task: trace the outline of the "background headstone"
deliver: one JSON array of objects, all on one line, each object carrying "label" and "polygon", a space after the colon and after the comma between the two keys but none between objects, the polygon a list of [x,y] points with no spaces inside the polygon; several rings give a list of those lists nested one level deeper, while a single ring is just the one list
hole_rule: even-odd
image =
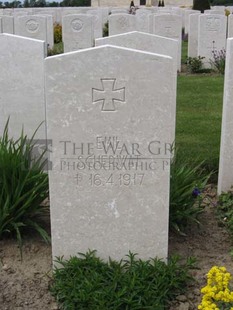
[{"label": "background headstone", "polygon": [[47,36],[46,34],[47,39],[47,43],[50,49],[52,49],[54,46],[54,37],[53,20],[53,16],[51,15],[42,14],[40,15],[38,14],[37,16],[41,16],[46,17],[46,28]]},{"label": "background headstone", "polygon": [[[46,54],[45,47],[45,43],[42,41],[16,36],[9,34],[0,34],[0,82],[1,86],[0,91],[0,132],[2,132],[8,118],[10,115],[10,126],[9,134],[15,137],[19,137],[23,127],[24,127],[24,131],[30,138],[40,123],[45,121],[44,76],[44,59]],[[45,128],[45,123],[43,123],[38,130],[36,137],[43,139],[46,139]]]},{"label": "background headstone", "polygon": [[43,16],[32,15],[28,15],[26,16],[17,17],[14,19],[15,33],[16,35],[33,38],[33,39],[42,40],[46,42],[47,45],[47,18]]},{"label": "background headstone", "polygon": [[225,49],[226,43],[226,32],[227,18],[226,16],[210,14],[202,14],[199,16],[198,37],[198,55],[206,58],[203,61],[204,67],[209,68],[211,67],[210,60],[213,59],[213,51],[219,51]]},{"label": "background headstone", "polygon": [[149,15],[152,13],[148,10],[142,9],[136,11],[136,27],[137,31],[139,31],[149,33],[150,22]]},{"label": "background headstone", "polygon": [[228,16],[228,38],[229,38],[233,37],[233,15],[232,14]]},{"label": "background headstone", "polygon": [[5,15],[1,17],[2,19],[2,32],[12,34],[14,34],[14,18],[11,16],[5,16]]},{"label": "background headstone", "polygon": [[182,37],[182,20],[181,22],[180,16],[176,15],[169,14],[166,14],[162,15],[156,15],[150,16],[151,27],[150,27],[152,35],[153,34],[170,38],[177,40],[179,45],[178,49],[177,60],[177,67],[180,72],[181,68],[181,57]]},{"label": "background headstone", "polygon": [[199,19],[199,15],[201,14],[190,14],[189,17],[189,22],[188,41],[188,57],[197,57],[198,55],[198,33]]},{"label": "background headstone", "polygon": [[62,22],[62,35],[64,46],[64,52],[68,52],[90,47],[94,46],[94,34],[93,21],[93,17],[92,15],[82,14],[78,14],[76,15],[67,15],[63,17]]},{"label": "background headstone", "polygon": [[128,32],[137,30],[136,29],[136,18],[134,15],[126,14],[114,14],[109,16],[109,36]]},{"label": "background headstone", "polygon": [[103,37],[103,24],[102,11],[100,10],[95,10],[91,9],[93,10],[89,10],[87,14],[93,16],[93,21],[94,35],[94,39]]}]

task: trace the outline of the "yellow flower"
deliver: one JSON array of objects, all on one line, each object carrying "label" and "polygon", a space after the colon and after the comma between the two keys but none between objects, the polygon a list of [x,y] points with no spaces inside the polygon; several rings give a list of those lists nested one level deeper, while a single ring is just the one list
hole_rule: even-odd
[{"label": "yellow flower", "polygon": [[[226,303],[233,302],[233,292],[231,292],[229,288],[229,284],[232,278],[230,273],[228,273],[225,267],[223,267],[213,266],[210,270],[207,275],[207,285],[200,290],[203,295],[201,304],[198,307],[199,310],[219,310],[218,305],[217,307],[218,302],[222,302]],[[233,310],[233,307],[231,307],[231,310]]]}]

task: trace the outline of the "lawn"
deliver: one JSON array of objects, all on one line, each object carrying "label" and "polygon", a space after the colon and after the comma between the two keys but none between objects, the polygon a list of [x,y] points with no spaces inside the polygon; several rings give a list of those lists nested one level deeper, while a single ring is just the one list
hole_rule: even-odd
[{"label": "lawn", "polygon": [[[220,141],[222,112],[223,94],[224,77],[220,75],[210,75],[200,74],[198,75],[182,75],[178,76],[177,89],[177,104],[176,127],[176,145],[181,153],[187,157],[187,161],[192,164],[196,161],[205,161],[204,165],[209,170],[217,170],[218,168]],[[187,51],[186,46],[184,46],[182,51]]]}]

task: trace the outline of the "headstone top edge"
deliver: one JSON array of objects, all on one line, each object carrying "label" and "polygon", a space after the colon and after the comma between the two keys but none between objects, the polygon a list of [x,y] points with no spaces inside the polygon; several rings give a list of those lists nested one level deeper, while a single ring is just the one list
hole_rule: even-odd
[{"label": "headstone top edge", "polygon": [[173,58],[167,55],[164,55],[141,50],[124,47],[108,44],[105,45],[103,45],[95,47],[79,50],[66,53],[52,56],[46,58],[45,60],[46,62],[49,61],[53,59],[65,58],[71,56],[75,54],[80,54],[88,52],[92,52],[100,50],[111,50],[115,49],[116,50],[120,50],[128,52],[133,52],[139,54],[145,54],[149,56],[161,58],[161,57],[164,58],[171,60]]},{"label": "headstone top edge", "polygon": [[2,36],[10,38],[13,38],[11,39],[16,38],[23,40],[21,41],[25,40],[23,41],[29,41],[27,42],[32,41],[37,42],[39,44],[43,44],[44,46],[45,42],[45,41],[32,38],[28,37],[21,36],[13,34],[6,33],[2,33],[1,32],[0,37]]},{"label": "headstone top edge", "polygon": [[95,41],[103,41],[107,40],[111,38],[121,38],[121,37],[137,35],[151,37],[162,39],[169,41],[176,41],[177,43],[177,40],[172,38],[165,37],[158,35],[144,32],[138,31],[130,31],[132,32],[128,32],[114,35],[106,37],[100,38],[95,39]]}]

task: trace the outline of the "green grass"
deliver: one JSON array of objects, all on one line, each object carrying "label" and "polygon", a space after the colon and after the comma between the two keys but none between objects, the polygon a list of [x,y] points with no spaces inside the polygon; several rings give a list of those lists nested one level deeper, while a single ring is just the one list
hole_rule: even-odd
[{"label": "green grass", "polygon": [[185,64],[188,56],[187,57],[188,53],[188,42],[183,41],[182,44],[182,54],[181,63],[184,64]]},{"label": "green grass", "polygon": [[[216,181],[218,167],[220,146],[221,125],[222,115],[224,76],[213,74],[205,74],[187,75],[179,75],[177,83],[177,103],[176,126],[176,145],[182,158],[186,157],[188,163],[192,166],[204,161],[203,165],[207,172],[213,170],[216,172],[213,180]],[[182,64],[185,64],[187,57],[188,42],[182,41]]]},{"label": "green grass", "polygon": [[189,75],[191,76],[178,76],[177,103],[176,137],[176,143],[182,155],[186,155],[187,160],[191,165],[194,161],[198,162],[205,161],[205,166],[208,171],[218,169],[219,152],[220,144],[221,123],[222,113],[223,91],[224,76]]}]

